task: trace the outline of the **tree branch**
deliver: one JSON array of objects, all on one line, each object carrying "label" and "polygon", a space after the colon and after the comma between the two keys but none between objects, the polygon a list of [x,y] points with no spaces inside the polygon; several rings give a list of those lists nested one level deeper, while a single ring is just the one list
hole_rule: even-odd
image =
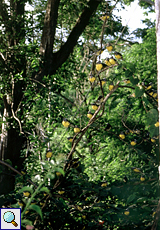
[{"label": "tree branch", "polygon": [[[0,159],[0,164],[1,164],[7,167],[13,171],[21,176],[23,176],[23,174],[21,173],[13,167],[7,163],[1,160]],[[26,180],[35,187],[37,188],[37,185],[34,183],[29,179]]]},{"label": "tree branch", "polygon": [[77,42],[80,36],[84,30],[85,28],[88,24],[91,17],[93,13],[97,8],[98,6],[102,1],[103,0],[90,0],[87,7],[86,6],[82,13],[78,19],[76,24],[72,30],[72,31],[69,36],[66,42],[61,48],[55,55],[57,60],[59,60],[57,64],[57,66],[54,66],[57,68],[63,64],[66,60],[70,54],[71,52],[72,54],[73,49]]},{"label": "tree branch", "polygon": [[[95,112],[91,119],[90,119],[88,123],[81,131],[79,138],[78,137],[75,143],[74,140],[75,138],[73,139],[73,143],[72,148],[67,158],[70,159],[71,159],[76,147],[82,138],[85,133],[88,129],[92,123],[94,123],[95,120],[98,120],[96,119],[100,117],[97,117],[97,116],[99,112],[104,105],[108,99],[117,89],[119,87],[120,81],[118,81],[114,88],[106,95],[103,101],[99,106],[97,110]],[[64,166],[64,172],[66,169],[67,165]],[[74,135],[76,136],[79,134]]]},{"label": "tree branch", "polygon": [[[69,56],[73,51],[73,49],[77,43],[78,40],[85,28],[87,26],[92,15],[94,13],[98,6],[102,1],[103,0],[90,0],[88,4],[84,9],[82,13],[78,19],[69,36],[67,40],[64,44],[59,51],[53,54],[52,51],[53,44],[54,40],[55,30],[57,21],[58,13],[57,13],[60,0],[49,0],[46,13],[45,22],[42,38],[41,45],[41,54],[46,57],[44,67],[35,77],[37,80],[41,81],[44,75],[50,75],[54,74],[57,69],[66,61]],[[54,23],[49,23],[49,20],[54,20]],[[49,40],[50,35],[51,36],[53,37]],[[52,13],[54,15],[51,17]]]},{"label": "tree branch", "polygon": [[48,2],[45,16],[44,23],[43,31],[41,40],[40,53],[42,56],[46,56],[47,58],[51,57],[51,56],[53,52],[53,46],[54,42],[55,34],[57,23],[58,13],[58,9],[60,1],[61,0],[48,0]]}]

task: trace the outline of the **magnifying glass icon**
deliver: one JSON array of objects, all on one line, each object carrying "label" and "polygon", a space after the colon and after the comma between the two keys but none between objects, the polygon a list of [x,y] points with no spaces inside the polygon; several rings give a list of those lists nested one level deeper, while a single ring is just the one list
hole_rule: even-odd
[{"label": "magnifying glass icon", "polygon": [[12,223],[16,228],[18,225],[14,220],[15,220],[15,216],[13,212],[9,211],[8,211],[4,213],[3,217],[4,221],[8,223]]}]

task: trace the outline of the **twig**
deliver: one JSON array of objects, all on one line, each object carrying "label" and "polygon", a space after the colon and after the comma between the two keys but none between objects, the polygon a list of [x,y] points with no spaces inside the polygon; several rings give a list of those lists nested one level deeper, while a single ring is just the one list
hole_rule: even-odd
[{"label": "twig", "polygon": [[[7,163],[1,160],[0,159],[0,164],[4,165],[9,168],[13,171],[20,175],[21,176],[22,176],[24,175],[17,170]],[[33,183],[30,179],[27,179],[27,181],[33,185],[33,186],[37,188],[37,185]]]},{"label": "twig", "polygon": [[6,60],[3,54],[0,52],[0,54],[3,60],[6,61]]},{"label": "twig", "polygon": [[13,107],[14,109],[14,104],[13,97],[14,99],[13,95],[14,97],[14,79],[12,75],[12,97],[11,110],[13,116],[15,120],[17,120],[19,124],[20,129],[20,133],[23,134],[25,133],[22,131],[22,126],[20,120],[19,121],[18,117],[15,116],[15,113]]}]

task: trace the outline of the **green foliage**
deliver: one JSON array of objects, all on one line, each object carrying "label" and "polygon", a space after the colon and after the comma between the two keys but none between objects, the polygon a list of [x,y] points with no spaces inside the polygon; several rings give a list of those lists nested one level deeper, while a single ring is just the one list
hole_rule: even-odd
[{"label": "green foliage", "polygon": [[[95,15],[90,19],[90,23],[84,32],[73,52],[65,63],[51,76],[44,76],[42,83],[31,77],[36,72],[40,71],[43,66],[43,60],[39,55],[39,29],[43,27],[44,11],[47,1],[35,2],[34,12],[36,16],[35,31],[35,36],[29,26],[33,26],[31,12],[26,13],[26,33],[27,43],[20,42],[12,47],[5,47],[6,35],[4,37],[0,49],[1,54],[9,52],[11,56],[6,60],[8,68],[4,68],[4,63],[0,62],[3,77],[1,82],[2,98],[9,94],[13,98],[13,81],[17,88],[17,95],[22,97],[19,105],[14,107],[17,120],[13,118],[13,110],[10,116],[12,127],[19,130],[21,125],[26,138],[26,145],[21,148],[21,157],[25,159],[22,166],[26,173],[22,175],[16,175],[16,182],[15,191],[7,196],[5,207],[22,207],[22,227],[35,224],[36,229],[78,229],[146,229],[150,228],[153,222],[153,210],[156,206],[158,201],[157,191],[158,167],[157,161],[158,145],[157,141],[158,129],[155,125],[158,120],[157,97],[151,94],[156,92],[157,84],[156,48],[155,29],[148,29],[142,43],[122,48],[117,42],[117,37],[123,28],[120,20],[111,12],[112,6],[103,2],[99,7]],[[111,34],[114,50],[107,55],[114,55],[115,50],[122,51],[124,60],[117,60],[118,64],[110,67],[104,72],[97,73],[95,69],[94,54],[100,45],[100,35],[103,23],[99,18],[106,9],[111,13],[107,25],[104,29],[103,46],[110,40],[108,38]],[[57,29],[62,30],[56,34],[56,45],[55,52],[64,44],[64,32],[68,36],[80,13],[86,5],[86,1],[77,2],[73,1],[60,1]],[[102,106],[98,115],[103,114],[90,125],[87,115],[89,110],[94,114],[92,103],[102,104],[98,99],[101,95],[105,96],[111,94],[106,102],[104,107]],[[68,128],[63,127],[62,121],[65,117],[71,123]],[[113,93],[109,89],[110,84],[116,85],[119,80],[119,85]],[[96,77],[95,83],[90,83],[88,78],[91,73]],[[73,128],[77,125],[81,130],[81,134],[75,134]],[[106,82],[101,89],[99,79],[105,78]],[[48,159],[46,154],[48,150],[53,154]],[[69,136],[75,138],[72,143],[67,139]],[[140,168],[139,172],[134,172],[134,167]],[[111,129],[106,128],[109,122]],[[120,135],[122,132],[124,136],[123,140]],[[125,1],[126,5],[132,1]],[[23,92],[19,92],[20,85]],[[73,147],[73,154],[70,153]],[[10,160],[5,161],[11,164]],[[130,82],[126,83],[127,78]]]}]

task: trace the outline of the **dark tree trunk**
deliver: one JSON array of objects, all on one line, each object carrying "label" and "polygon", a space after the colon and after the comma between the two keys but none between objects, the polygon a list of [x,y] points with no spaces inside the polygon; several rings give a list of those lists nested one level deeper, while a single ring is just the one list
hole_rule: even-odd
[{"label": "dark tree trunk", "polygon": [[[11,63],[10,68],[8,72],[11,79],[11,83],[10,92],[8,95],[3,97],[4,105],[4,109],[3,118],[4,124],[2,124],[2,128],[0,146],[0,160],[4,161],[9,160],[13,167],[18,166],[19,169],[22,164],[20,157],[21,151],[25,145],[26,140],[25,136],[20,133],[20,127],[18,121],[14,118],[16,117],[17,119],[21,112],[15,113],[21,101],[23,96],[23,92],[26,86],[24,81],[19,81],[14,79],[14,75],[23,71],[23,77],[26,78],[26,61],[24,56],[20,56],[19,51],[15,52],[13,48],[25,39],[24,24],[24,10],[25,2],[20,1],[16,1],[10,0],[10,9],[11,15],[7,15],[6,5],[4,3],[4,7],[0,12],[3,16],[4,22],[6,29],[6,36],[8,33],[8,45],[11,51],[9,55],[7,60],[4,61],[6,65],[8,61]],[[9,193],[10,191],[14,190],[15,178],[15,174],[10,170],[6,167],[1,165],[0,168],[1,169],[0,174],[0,195]],[[4,200],[2,197],[0,200],[0,208],[3,204]],[[3,1],[0,2],[2,5]]]}]

